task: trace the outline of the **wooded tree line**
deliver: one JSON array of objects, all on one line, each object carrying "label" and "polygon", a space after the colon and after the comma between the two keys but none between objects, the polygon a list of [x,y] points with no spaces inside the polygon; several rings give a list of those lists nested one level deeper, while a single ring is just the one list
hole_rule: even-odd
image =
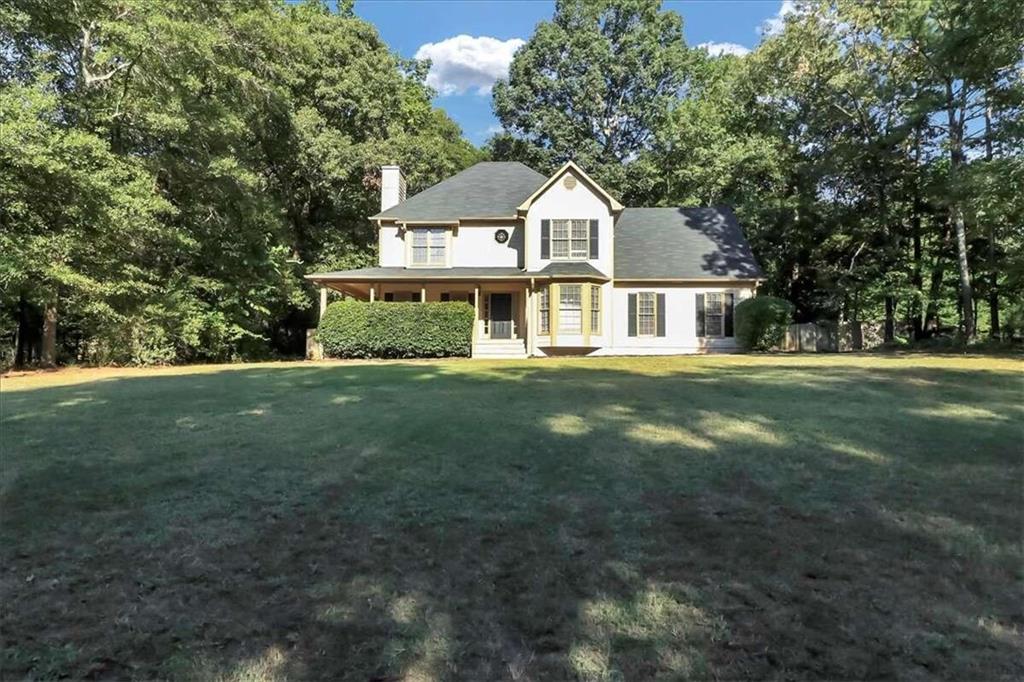
[{"label": "wooded tree line", "polygon": [[351,0],[332,11],[319,1],[290,5],[270,0],[19,0],[0,4],[0,281],[5,339],[17,338],[16,356],[24,361],[33,346],[62,360],[129,363],[223,360],[303,352],[305,328],[315,326],[312,292],[301,277],[309,271],[359,266],[373,261],[376,237],[366,217],[378,209],[377,168],[383,159],[401,164],[413,190],[428,186],[474,162],[480,156],[451,119],[430,104],[433,93],[424,85],[427,65],[397,58],[370,24],[353,16]]},{"label": "wooded tree line", "polygon": [[1019,333],[1024,325],[1024,157],[1022,151],[1024,4],[1016,0],[831,1],[799,3],[781,29],[745,56],[713,56],[685,45],[680,16],[661,10],[658,0],[561,0],[552,21],[542,24],[516,56],[507,79],[495,88],[493,107],[507,132],[491,140],[488,151],[497,158],[521,159],[545,171],[572,157],[599,180],[619,190],[626,205],[732,204],[769,279],[761,290],[792,301],[798,320],[885,320],[888,336],[898,330],[917,340],[951,329],[966,337],[1000,333],[1009,321]]},{"label": "wooded tree line", "polygon": [[881,319],[919,339],[952,328],[969,337],[1024,326],[1024,162],[1022,156],[1024,5],[1010,0],[938,0],[898,3],[825,2],[804,4],[750,55],[713,57],[684,43],[681,18],[654,0],[564,0],[517,54],[507,79],[494,89],[494,109],[506,130],[477,151],[444,113],[432,106],[425,63],[398,58],[346,0],[334,11],[318,1],[287,5],[279,0],[0,0],[0,329],[11,356],[91,362],[144,363],[255,358],[301,352],[305,329],[314,323],[313,291],[301,279],[308,272],[365,265],[375,260],[375,234],[366,217],[375,212],[380,163],[400,163],[415,192],[485,157],[521,160],[544,172],[572,157],[629,205],[733,204],[769,277],[762,290],[792,300],[799,319]]}]

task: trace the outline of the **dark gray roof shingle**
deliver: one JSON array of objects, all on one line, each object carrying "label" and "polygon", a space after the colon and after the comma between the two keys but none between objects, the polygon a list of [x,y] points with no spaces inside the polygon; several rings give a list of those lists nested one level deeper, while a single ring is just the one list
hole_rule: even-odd
[{"label": "dark gray roof shingle", "polygon": [[748,279],[761,278],[763,274],[744,236],[732,209],[726,206],[702,208],[624,208],[615,228],[614,275],[616,279]]},{"label": "dark gray roof shingle", "polygon": [[540,277],[573,277],[594,278],[606,280],[609,278],[588,262],[566,262],[561,261],[550,263],[540,270],[528,274]]},{"label": "dark gray roof shingle", "polygon": [[363,281],[388,280],[404,280],[413,281],[435,279],[511,278],[528,278],[529,274],[516,267],[468,267],[434,268],[376,267],[369,267],[359,269],[318,273],[307,275],[307,279],[318,280],[340,280]]},{"label": "dark gray roof shingle", "polygon": [[361,281],[366,282],[395,280],[414,281],[437,279],[516,279],[527,280],[531,278],[578,278],[607,280],[609,278],[587,262],[559,262],[550,264],[538,271],[525,271],[515,267],[468,267],[434,268],[372,267],[343,271],[324,272],[307,275],[307,279],[329,281]]},{"label": "dark gray roof shingle", "polygon": [[516,209],[546,181],[546,177],[519,162],[480,162],[390,208],[370,218],[424,221],[432,220],[451,221],[467,218],[511,217],[516,215]]}]

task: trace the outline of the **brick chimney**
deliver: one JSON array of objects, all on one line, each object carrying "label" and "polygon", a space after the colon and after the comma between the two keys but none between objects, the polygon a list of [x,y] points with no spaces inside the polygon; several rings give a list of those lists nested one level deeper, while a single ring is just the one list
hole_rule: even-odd
[{"label": "brick chimney", "polygon": [[398,204],[406,199],[406,181],[398,165],[386,165],[381,167],[381,211],[386,210]]}]

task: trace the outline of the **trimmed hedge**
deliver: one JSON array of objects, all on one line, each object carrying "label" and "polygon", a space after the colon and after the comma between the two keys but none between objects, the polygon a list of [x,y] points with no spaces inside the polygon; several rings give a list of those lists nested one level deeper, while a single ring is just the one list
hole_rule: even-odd
[{"label": "trimmed hedge", "polygon": [[769,296],[759,296],[739,302],[735,308],[735,334],[738,345],[745,350],[759,350],[764,351],[781,347],[792,315],[793,307],[787,300]]},{"label": "trimmed hedge", "polygon": [[471,351],[474,308],[464,302],[413,303],[399,302],[366,302],[344,300],[329,304],[319,325],[317,336],[327,357],[346,358],[421,358],[469,356]]}]

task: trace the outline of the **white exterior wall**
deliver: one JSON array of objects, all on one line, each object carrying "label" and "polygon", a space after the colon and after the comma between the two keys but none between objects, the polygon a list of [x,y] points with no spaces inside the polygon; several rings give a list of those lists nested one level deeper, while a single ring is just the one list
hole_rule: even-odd
[{"label": "white exterior wall", "polygon": [[612,237],[613,221],[609,206],[603,198],[592,190],[582,179],[578,178],[575,188],[571,190],[566,189],[563,183],[565,176],[573,174],[569,171],[560,177],[541,195],[537,197],[527,213],[526,226],[526,265],[528,270],[533,271],[540,270],[550,263],[563,261],[541,260],[541,219],[597,219],[599,223],[598,259],[587,261],[609,277],[612,273]]},{"label": "white exterior wall", "polygon": [[384,267],[405,267],[405,242],[399,235],[399,229],[395,226],[385,226],[379,228],[379,266]]},{"label": "white exterior wall", "polygon": [[[727,352],[736,350],[735,338],[698,338],[696,334],[696,293],[734,293],[736,305],[741,301],[754,295],[753,286],[719,286],[663,285],[641,286],[633,285],[614,285],[612,292],[614,313],[612,333],[613,342],[594,353],[604,355],[661,355],[720,351]],[[665,294],[665,337],[628,337],[628,294],[640,292],[652,292]]]},{"label": "white exterior wall", "polygon": [[[522,227],[510,224],[481,224],[477,225],[463,225],[456,228],[441,225],[450,232],[450,244],[449,267],[516,267],[520,264],[519,251],[522,247]],[[385,225],[379,228],[379,257],[378,262],[381,267],[407,267],[407,244],[408,232],[403,232],[396,226]],[[499,244],[494,237],[498,229],[505,229],[509,234],[509,240],[503,244]]]},{"label": "white exterior wall", "polygon": [[[520,243],[522,235],[516,232],[518,228],[514,225],[488,224],[486,225],[460,225],[452,240],[451,266],[456,267],[518,267],[519,261],[516,244]],[[495,240],[495,234],[501,228],[509,233],[509,240],[502,245]]]}]

